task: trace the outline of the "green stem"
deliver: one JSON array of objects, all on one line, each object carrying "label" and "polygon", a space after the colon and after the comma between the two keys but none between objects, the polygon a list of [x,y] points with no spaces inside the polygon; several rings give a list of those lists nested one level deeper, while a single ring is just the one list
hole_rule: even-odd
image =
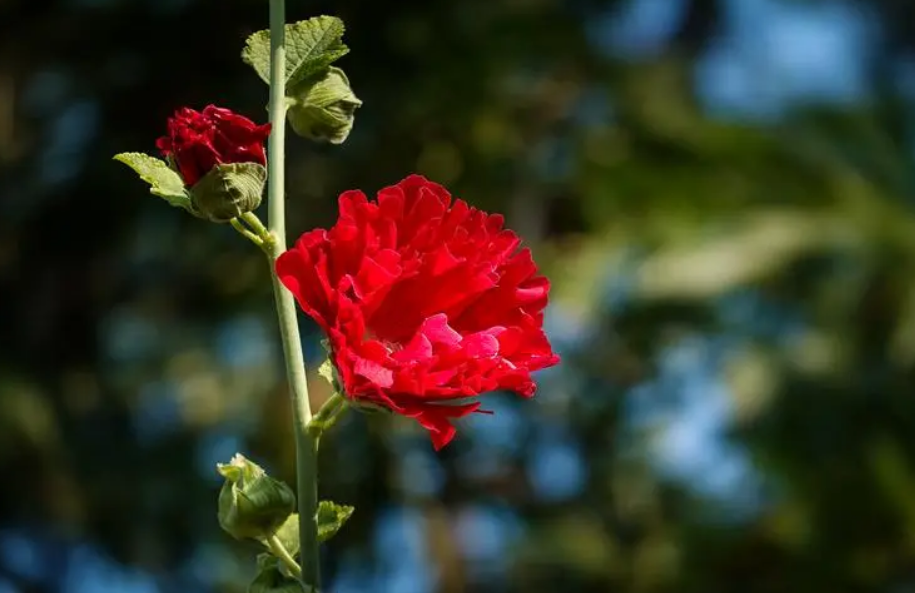
[{"label": "green stem", "polygon": [[241,215],[241,219],[253,230],[255,234],[261,237],[265,237],[268,236],[268,230],[254,212],[247,212]]},{"label": "green stem", "polygon": [[257,235],[243,225],[236,217],[230,220],[231,226],[238,232],[259,247],[263,248],[263,240]]},{"label": "green stem", "polygon": [[289,553],[277,535],[272,535],[267,540],[267,544],[272,554],[285,564],[285,565],[294,576],[301,578],[302,576],[302,569],[293,557]]},{"label": "green stem", "polygon": [[288,381],[292,397],[296,453],[297,493],[300,525],[302,580],[306,590],[319,590],[319,555],[316,518],[317,508],[317,455],[315,439],[308,430],[311,414],[304,360],[293,297],[282,285],[275,273],[274,261],[286,248],[284,171],[285,125],[286,110],[285,93],[285,0],[269,0],[270,70],[269,119],[272,127],[268,142],[268,227],[273,240],[268,244],[271,273]]},{"label": "green stem", "polygon": [[320,429],[324,424],[335,412],[340,405],[346,400],[340,393],[333,393],[325,402],[318,411],[314,414],[309,427],[316,429]]},{"label": "green stem", "polygon": [[349,408],[345,397],[339,393],[334,393],[324,404],[318,412],[313,417],[308,427],[315,441],[317,447],[323,433],[334,425],[339,419]]}]

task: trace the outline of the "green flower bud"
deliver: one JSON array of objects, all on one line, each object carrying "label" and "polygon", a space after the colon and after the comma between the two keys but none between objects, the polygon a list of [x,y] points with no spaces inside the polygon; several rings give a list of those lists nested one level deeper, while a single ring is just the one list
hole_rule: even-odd
[{"label": "green flower bud", "polygon": [[296,502],[294,492],[285,484],[268,476],[263,469],[238,453],[229,464],[218,464],[217,469],[226,479],[220,492],[218,502],[218,517],[220,525],[225,531],[237,539],[270,537],[280,528],[295,509]]},{"label": "green flower bud", "polygon": [[247,212],[253,211],[260,205],[267,175],[266,168],[258,163],[246,162],[216,165],[209,172],[190,188],[191,202],[194,214],[214,222],[226,222]]},{"label": "green flower bud", "polygon": [[356,97],[344,72],[337,67],[329,67],[321,79],[304,82],[291,90],[289,99],[288,119],[295,133],[303,137],[317,141],[325,141],[335,144],[341,144],[346,140],[353,126],[355,110],[362,105],[362,101]]}]

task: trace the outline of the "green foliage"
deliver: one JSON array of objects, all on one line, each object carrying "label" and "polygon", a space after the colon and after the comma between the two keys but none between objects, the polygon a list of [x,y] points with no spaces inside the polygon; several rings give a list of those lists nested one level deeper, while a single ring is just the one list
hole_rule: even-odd
[{"label": "green foliage", "polygon": [[[352,515],[355,509],[351,506],[341,505],[325,500],[320,502],[316,516],[317,517],[318,535],[319,541],[323,542],[332,538]],[[298,513],[292,513],[279,528],[275,530],[274,534],[288,553],[294,557],[298,554],[300,547],[300,540],[299,517]],[[268,545],[265,538],[260,538],[264,545]]]},{"label": "green foliage", "polygon": [[303,593],[303,587],[300,581],[288,573],[283,564],[271,555],[265,553],[259,555],[257,561],[257,574],[248,587],[247,593]]},{"label": "green foliage", "polygon": [[142,180],[150,185],[150,193],[164,199],[173,206],[190,209],[191,205],[189,196],[182,179],[179,174],[169,167],[165,161],[143,153],[132,152],[116,154],[113,159],[125,164],[136,172]]},{"label": "green foliage", "polygon": [[[334,62],[349,52],[349,48],[341,41],[345,28],[342,19],[329,16],[320,16],[286,25],[285,30],[286,52],[286,84],[288,89],[300,82],[324,70]],[[262,79],[269,84],[270,44],[270,34],[268,30],[261,30],[250,35],[242,52],[242,59],[253,68]]]},{"label": "green foliage", "polygon": [[299,517],[298,513],[292,513],[280,527],[276,530],[275,535],[290,555],[294,557],[298,554],[300,546],[299,527]]},{"label": "green foliage", "polygon": [[355,509],[353,506],[344,505],[340,505],[330,501],[322,500],[319,504],[316,517],[318,529],[318,537],[321,542],[327,541],[335,535],[343,525],[352,515]]}]

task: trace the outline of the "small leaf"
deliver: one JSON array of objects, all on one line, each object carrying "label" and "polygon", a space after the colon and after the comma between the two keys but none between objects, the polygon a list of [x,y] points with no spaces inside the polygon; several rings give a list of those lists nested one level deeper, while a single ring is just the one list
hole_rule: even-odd
[{"label": "small leaf", "polygon": [[249,593],[303,593],[303,588],[300,582],[283,570],[283,566],[272,556],[268,554],[260,554],[257,558],[257,565],[258,573],[249,585],[247,591]]},{"label": "small leaf", "polygon": [[143,153],[133,152],[116,154],[113,159],[127,165],[137,173],[141,179],[150,185],[150,193],[164,199],[173,206],[191,209],[190,198],[185,188],[182,178],[162,160]]},{"label": "small leaf", "polygon": [[[342,19],[328,16],[319,16],[285,26],[286,56],[286,80],[287,88],[323,69],[349,52],[348,47],[341,41],[345,29]],[[269,84],[270,48],[270,36],[268,30],[261,30],[250,35],[242,52],[242,60],[252,66],[259,76]]]},{"label": "small leaf", "polygon": [[287,519],[276,531],[275,535],[280,541],[285,549],[294,557],[298,554],[300,546],[299,516],[298,513],[293,513]]},{"label": "small leaf", "polygon": [[[350,517],[354,511],[354,507],[345,505],[338,505],[329,501],[321,501],[317,512],[318,536],[320,541],[325,541],[334,535]],[[293,513],[288,518],[284,524],[274,533],[288,552],[294,557],[298,554],[300,547],[299,514]]]},{"label": "small leaf", "polygon": [[346,505],[339,505],[330,501],[320,501],[316,516],[319,541],[324,542],[334,536],[355,511],[354,507]]},{"label": "small leaf", "polygon": [[258,572],[263,571],[278,566],[278,558],[267,552],[263,552],[258,554],[256,558],[256,565]]}]

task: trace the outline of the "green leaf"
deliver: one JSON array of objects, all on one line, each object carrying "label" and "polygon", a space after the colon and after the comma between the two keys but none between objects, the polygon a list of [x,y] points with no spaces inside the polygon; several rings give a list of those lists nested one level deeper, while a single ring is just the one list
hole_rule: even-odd
[{"label": "green leaf", "polygon": [[[354,512],[354,506],[341,505],[328,501],[321,501],[316,515],[319,541],[323,542],[331,538],[342,526]],[[299,514],[293,512],[275,534],[289,554],[296,557],[300,548]]]},{"label": "green leaf", "polygon": [[324,542],[334,536],[355,511],[354,507],[346,505],[339,505],[330,501],[320,501],[316,516],[319,541]]},{"label": "green leaf", "polygon": [[150,185],[150,193],[168,201],[171,205],[187,209],[190,205],[190,199],[180,175],[169,167],[165,161],[143,153],[133,152],[116,154],[113,159],[127,165],[137,173],[141,179]]},{"label": "green leaf", "polygon": [[299,516],[298,513],[293,513],[287,519],[282,526],[279,527],[275,533],[275,535],[280,541],[285,549],[294,557],[298,554],[300,546]]},{"label": "green leaf", "polygon": [[257,558],[257,565],[258,573],[249,585],[247,591],[249,593],[303,593],[303,588],[300,582],[283,570],[283,566],[272,556],[268,554],[260,554]]},{"label": "green leaf", "polygon": [[[345,28],[342,20],[336,17],[326,16],[318,16],[307,20],[285,25],[286,53],[286,82],[287,88],[326,68],[332,63],[349,52],[349,48],[341,41]],[[242,52],[242,60],[252,66],[259,76],[269,84],[270,48],[270,35],[268,30],[261,30],[250,35]]]}]

